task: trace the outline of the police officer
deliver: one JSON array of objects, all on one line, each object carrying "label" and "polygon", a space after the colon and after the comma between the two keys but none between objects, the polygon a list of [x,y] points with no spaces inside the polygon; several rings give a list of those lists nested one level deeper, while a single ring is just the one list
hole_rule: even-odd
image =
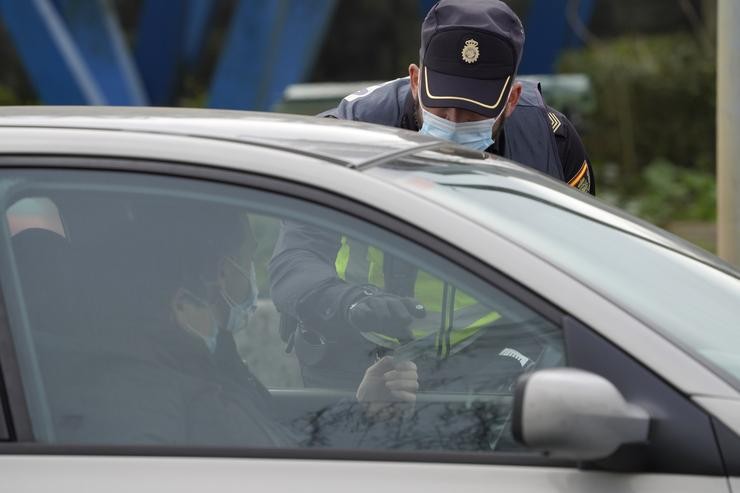
[{"label": "police officer", "polygon": [[[365,89],[349,96],[323,116],[389,125],[453,141],[470,148],[492,152],[542,171],[585,192],[594,193],[595,189],[591,167],[580,139],[572,125],[562,114],[545,105],[538,84],[515,80],[524,41],[523,25],[510,8],[500,0],[440,0],[422,22],[420,65],[410,64],[408,77]],[[376,284],[366,266],[352,275],[352,258],[369,258],[373,248],[335,233],[292,222],[283,225],[270,266],[272,298],[282,315],[281,332],[291,348],[295,346],[306,385],[354,387],[362,376],[361,371],[372,357],[374,345],[366,337],[371,333],[402,342],[416,337],[410,328],[415,319],[424,317],[430,301],[414,298],[419,288],[416,269],[401,260],[379,252],[384,280],[382,288]],[[495,320],[496,314],[477,311],[477,321]],[[464,327],[466,334],[476,333],[475,319],[472,325]],[[441,282],[441,294],[449,288]],[[462,304],[452,299],[455,308]]]},{"label": "police officer", "polygon": [[364,89],[348,96],[335,109],[325,112],[323,116],[388,125],[455,141],[463,145],[496,154],[532,167],[591,194],[596,193],[593,172],[584,147],[573,125],[564,115],[545,104],[537,83],[515,80],[522,53],[524,34],[520,20],[506,4],[498,0],[441,0],[429,12],[422,25],[420,56],[421,66],[410,64],[408,77]]}]

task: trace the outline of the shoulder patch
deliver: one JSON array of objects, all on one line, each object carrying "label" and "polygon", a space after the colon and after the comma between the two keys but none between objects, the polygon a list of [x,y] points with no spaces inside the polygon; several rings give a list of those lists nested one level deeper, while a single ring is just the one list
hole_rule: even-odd
[{"label": "shoulder patch", "polygon": [[589,193],[591,189],[591,179],[589,166],[587,161],[584,161],[581,168],[576,175],[567,183],[571,186],[578,189],[583,192]]},{"label": "shoulder patch", "polygon": [[553,133],[557,133],[557,131],[561,128],[562,124],[562,123],[558,116],[553,112],[548,112],[548,117]]}]

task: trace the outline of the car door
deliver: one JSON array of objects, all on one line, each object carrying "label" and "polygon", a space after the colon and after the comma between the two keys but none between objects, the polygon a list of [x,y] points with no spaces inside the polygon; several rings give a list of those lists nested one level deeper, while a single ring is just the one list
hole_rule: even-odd
[{"label": "car door", "polygon": [[[79,158],[24,158],[22,168],[7,160],[0,174],[0,200],[4,213],[0,274],[6,318],[2,326],[3,416],[0,467],[13,488],[48,486],[54,477],[30,471],[66,472],[67,485],[83,479],[99,487],[115,477],[129,488],[141,479],[151,486],[163,474],[185,491],[216,483],[230,489],[252,483],[283,489],[309,481],[324,490],[425,488],[435,492],[454,487],[475,490],[508,486],[523,491],[696,491],[729,491],[709,416],[569,314],[489,267],[416,228],[335,194],[262,176],[158,162]],[[290,220],[362,242],[414,266],[433,285],[460,293],[460,300],[481,305],[490,315],[463,344],[439,344],[455,330],[470,328],[448,315],[430,309],[426,326],[433,344],[398,343],[367,354],[370,367],[385,354],[417,362],[421,388],[414,403],[384,399],[375,410],[346,388],[305,386],[300,362],[279,335],[280,316],[271,297],[268,267],[281,231]],[[628,398],[642,399],[663,411],[655,443],[584,467],[527,450],[512,439],[510,425],[514,384],[518,376],[543,368],[571,365],[608,375]],[[226,318],[212,317],[210,298],[224,299],[218,273],[229,261],[238,264],[230,276],[243,272],[257,296],[247,324],[225,334]],[[328,350],[343,352],[368,341],[358,334]],[[137,479],[119,476],[133,467],[142,474]]]}]

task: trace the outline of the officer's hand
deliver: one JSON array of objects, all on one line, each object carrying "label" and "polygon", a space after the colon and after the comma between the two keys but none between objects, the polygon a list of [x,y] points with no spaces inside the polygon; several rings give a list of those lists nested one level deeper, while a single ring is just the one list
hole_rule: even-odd
[{"label": "officer's hand", "polygon": [[361,332],[377,332],[405,341],[413,339],[409,326],[414,318],[423,318],[425,314],[425,309],[419,301],[412,298],[404,298],[374,289],[365,289],[361,297],[349,305],[346,312],[346,317],[349,324]]}]

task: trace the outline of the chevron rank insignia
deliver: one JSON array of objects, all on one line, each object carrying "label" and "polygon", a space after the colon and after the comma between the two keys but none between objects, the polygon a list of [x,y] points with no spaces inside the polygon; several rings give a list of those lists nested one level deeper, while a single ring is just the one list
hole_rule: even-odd
[{"label": "chevron rank insignia", "polygon": [[551,127],[554,133],[556,133],[558,129],[562,126],[562,123],[556,114],[552,112],[549,112],[548,115]]}]

